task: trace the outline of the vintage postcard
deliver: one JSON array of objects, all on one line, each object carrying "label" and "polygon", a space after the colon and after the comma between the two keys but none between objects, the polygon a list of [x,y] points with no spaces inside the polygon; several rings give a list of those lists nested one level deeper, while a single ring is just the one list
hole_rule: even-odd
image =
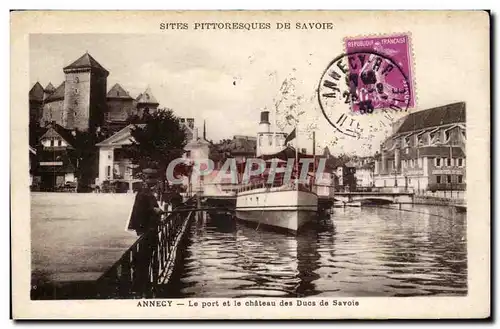
[{"label": "vintage postcard", "polygon": [[26,11],[11,13],[11,165],[12,317],[16,319],[361,319],[486,318],[490,316],[490,19],[486,11]]}]

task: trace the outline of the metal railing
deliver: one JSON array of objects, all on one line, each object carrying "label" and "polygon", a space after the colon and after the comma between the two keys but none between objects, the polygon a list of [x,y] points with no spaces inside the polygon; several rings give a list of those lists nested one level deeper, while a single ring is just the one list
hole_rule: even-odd
[{"label": "metal railing", "polygon": [[157,226],[145,233],[124,253],[120,259],[97,280],[97,293],[99,298],[150,298],[156,296],[159,286],[167,282],[173,270],[179,245],[195,213],[195,209],[191,206],[184,205],[174,210]]}]

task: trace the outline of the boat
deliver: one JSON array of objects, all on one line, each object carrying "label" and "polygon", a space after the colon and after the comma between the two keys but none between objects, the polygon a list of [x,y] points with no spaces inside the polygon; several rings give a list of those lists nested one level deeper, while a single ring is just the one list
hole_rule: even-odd
[{"label": "boat", "polygon": [[279,186],[265,186],[265,184],[257,184],[245,186],[238,192],[236,202],[236,217],[241,220],[254,223],[267,227],[281,229],[295,233],[314,219],[317,214],[318,208],[318,198],[317,194],[311,191],[306,185],[292,183]]},{"label": "boat", "polygon": [[[316,217],[318,210],[318,196],[313,190],[313,177],[309,174],[304,180],[298,180],[301,169],[299,158],[314,158],[314,156],[298,152],[297,147],[286,146],[289,137],[282,133],[270,132],[268,117],[269,112],[265,111],[261,114],[260,130],[257,140],[257,157],[266,162],[266,169],[263,173],[238,189],[236,197],[236,217],[241,220],[265,227],[288,231],[292,233],[296,233]],[[284,164],[291,158],[295,159],[294,169],[289,180],[285,179],[284,173],[275,173],[269,182],[270,172],[273,162]]]}]

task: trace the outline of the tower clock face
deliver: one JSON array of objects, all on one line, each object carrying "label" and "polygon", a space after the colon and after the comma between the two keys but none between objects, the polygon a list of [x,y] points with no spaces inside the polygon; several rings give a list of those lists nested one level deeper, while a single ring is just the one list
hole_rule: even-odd
[{"label": "tower clock face", "polygon": [[318,88],[318,99],[323,115],[336,131],[351,139],[367,139],[374,133],[378,131],[389,131],[393,123],[406,114],[412,96],[410,92],[408,79],[398,65],[390,58],[374,52],[364,51],[345,54],[334,59],[323,73]]}]

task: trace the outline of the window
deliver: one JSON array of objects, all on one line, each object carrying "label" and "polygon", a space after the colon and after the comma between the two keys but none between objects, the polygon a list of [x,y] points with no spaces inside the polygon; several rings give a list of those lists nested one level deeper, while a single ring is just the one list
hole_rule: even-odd
[{"label": "window", "polygon": [[458,158],[458,166],[462,167],[463,165],[463,159],[462,158]]},{"label": "window", "polygon": [[441,158],[437,158],[436,157],[435,162],[436,167],[440,167],[441,165]]},{"label": "window", "polygon": [[452,158],[446,158],[446,165],[448,166],[452,166],[451,159]]},{"label": "window", "polygon": [[451,183],[452,182],[452,178],[451,180],[452,176],[451,175],[447,175],[447,183]]},{"label": "window", "polygon": [[111,166],[107,166],[106,169],[106,175],[108,178],[109,179],[111,175]]},{"label": "window", "polygon": [[75,83],[79,83],[79,77],[75,77]]},{"label": "window", "polygon": [[436,180],[437,184],[440,184],[441,182],[441,176],[437,175],[439,176],[436,176]]},{"label": "window", "polygon": [[458,175],[457,177],[458,183],[463,183],[463,176],[462,175]]},{"label": "window", "polygon": [[79,94],[77,93],[79,92],[77,88],[75,88],[74,91],[75,94]]},{"label": "window", "polygon": [[413,159],[411,159],[411,168],[414,168],[415,166],[415,160]]},{"label": "window", "polygon": [[58,139],[58,146],[62,146],[62,140],[60,139]]},{"label": "window", "polygon": [[449,130],[445,132],[445,141],[449,141],[449,140],[451,136],[451,131]]},{"label": "window", "polygon": [[50,139],[50,146],[53,147],[54,145],[54,139]]}]

